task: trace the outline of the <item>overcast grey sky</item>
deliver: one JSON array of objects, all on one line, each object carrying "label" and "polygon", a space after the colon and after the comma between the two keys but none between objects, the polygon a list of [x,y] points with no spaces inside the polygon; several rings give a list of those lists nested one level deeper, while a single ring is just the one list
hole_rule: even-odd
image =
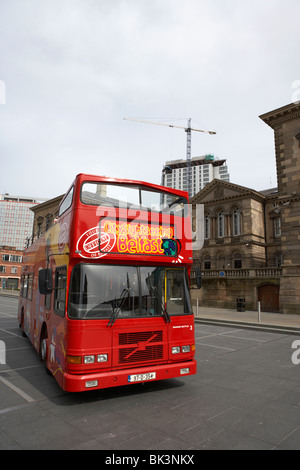
[{"label": "overcast grey sky", "polygon": [[76,174],[81,172],[144,180],[159,184],[164,161],[186,157],[186,133],[182,130],[126,121],[123,117],[133,117],[186,126],[188,118],[192,118],[192,127],[218,131],[215,136],[192,132],[192,157],[213,153],[219,159],[227,158],[231,182],[259,190],[276,186],[276,173],[273,131],[259,119],[259,115],[290,103],[300,95],[299,23],[300,13],[299,0],[171,0],[0,0],[0,192],[48,198],[64,193],[72,182]]}]

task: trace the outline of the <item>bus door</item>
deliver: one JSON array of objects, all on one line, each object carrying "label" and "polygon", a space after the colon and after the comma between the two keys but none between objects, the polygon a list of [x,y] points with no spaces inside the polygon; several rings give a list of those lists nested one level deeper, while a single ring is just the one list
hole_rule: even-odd
[{"label": "bus door", "polygon": [[48,365],[54,376],[59,371],[63,372],[65,369],[65,359],[66,355],[65,348],[65,317],[66,297],[67,275],[67,266],[58,266],[55,271],[54,290],[53,288],[54,296],[53,300],[54,304],[50,314],[51,316],[48,326],[49,331],[47,331],[48,343],[48,355],[47,359]]}]

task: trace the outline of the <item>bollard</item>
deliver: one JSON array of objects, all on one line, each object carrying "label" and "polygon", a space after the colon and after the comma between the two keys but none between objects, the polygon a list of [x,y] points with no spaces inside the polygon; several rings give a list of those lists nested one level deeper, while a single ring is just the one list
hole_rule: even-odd
[{"label": "bollard", "polygon": [[199,301],[197,297],[197,301],[196,314],[197,318],[199,314],[199,313],[198,309],[199,311]]},{"label": "bollard", "polygon": [[260,301],[258,301],[258,322],[262,321],[261,320],[261,310]]}]

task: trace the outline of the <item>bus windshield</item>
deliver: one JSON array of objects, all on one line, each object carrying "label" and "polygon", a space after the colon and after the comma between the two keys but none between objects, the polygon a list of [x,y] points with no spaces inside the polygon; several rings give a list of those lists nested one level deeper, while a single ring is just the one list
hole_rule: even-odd
[{"label": "bus windshield", "polygon": [[186,216],[188,211],[187,208],[188,201],[185,197],[165,192],[149,190],[135,185],[129,186],[107,183],[83,182],[81,189],[81,202],[88,205],[96,205],[111,206],[121,208],[127,208],[158,212],[171,212],[177,215]]},{"label": "bus windshield", "polygon": [[68,313],[69,317],[74,319],[127,318],[158,316],[164,316],[167,311],[167,316],[188,314],[192,314],[186,268],[173,268],[146,266],[120,266],[88,264],[81,263],[75,266],[72,273],[70,287]]}]

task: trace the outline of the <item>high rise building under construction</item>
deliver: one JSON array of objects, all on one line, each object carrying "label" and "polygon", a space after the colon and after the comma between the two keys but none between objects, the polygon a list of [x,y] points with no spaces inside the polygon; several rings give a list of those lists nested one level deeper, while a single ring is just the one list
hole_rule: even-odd
[{"label": "high rise building under construction", "polygon": [[[200,157],[195,157],[191,159],[189,172],[188,169],[188,164],[186,159],[167,161],[162,171],[162,185],[173,188],[186,191],[190,190],[190,196],[192,197],[205,187],[205,185],[215,178],[230,182],[230,177],[226,163],[226,159],[219,160],[210,154]],[[190,184],[188,181],[188,174],[190,174]]]}]

